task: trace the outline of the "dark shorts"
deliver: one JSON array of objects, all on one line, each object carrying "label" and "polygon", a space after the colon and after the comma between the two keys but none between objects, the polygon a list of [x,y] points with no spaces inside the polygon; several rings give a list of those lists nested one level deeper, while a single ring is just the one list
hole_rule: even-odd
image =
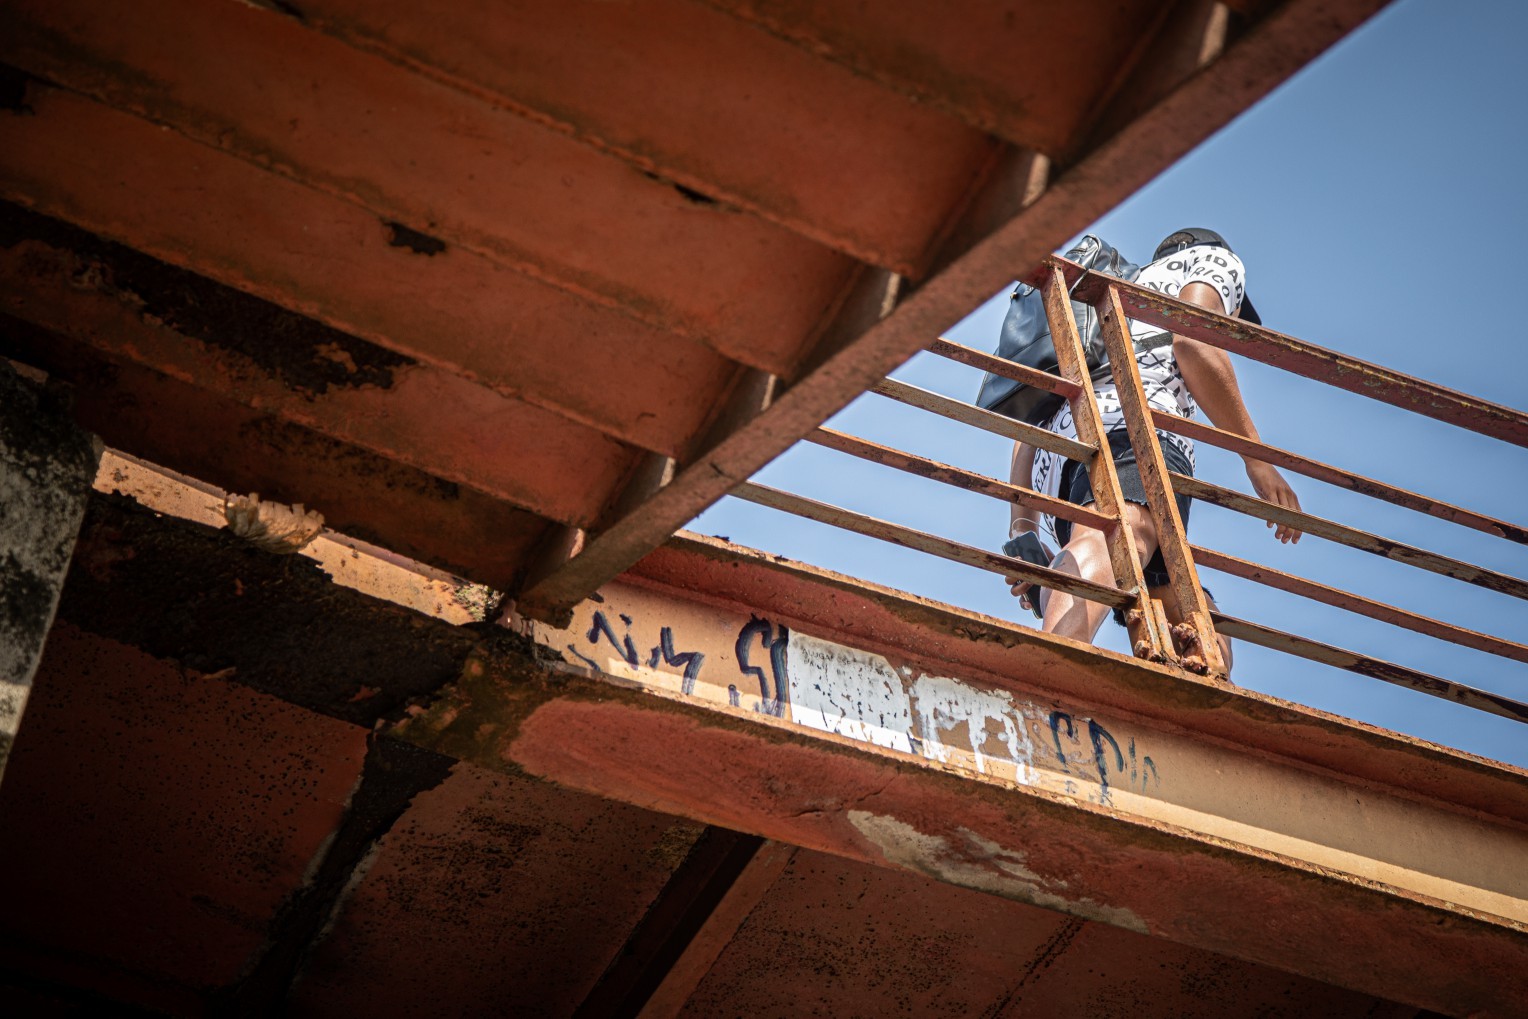
[{"label": "dark shorts", "polygon": [[[1111,432],[1109,438],[1116,471],[1123,496],[1126,501],[1144,505],[1148,502],[1135,454],[1124,432]],[[1061,498],[1078,505],[1087,505],[1095,502],[1088,471],[1076,461],[1067,461],[1061,474],[1059,492]],[[1159,433],[1158,437],[1167,470],[1192,477],[1193,469],[1186,455]],[[1148,587],[1160,587],[1170,583],[1159,548],[1142,572]],[[1072,522],[1056,519],[1056,537],[1063,547],[1071,538]],[[1175,499],[1181,519],[1187,527],[1192,500],[1179,494]],[[1116,610],[1114,617],[1123,624],[1122,613]]]}]

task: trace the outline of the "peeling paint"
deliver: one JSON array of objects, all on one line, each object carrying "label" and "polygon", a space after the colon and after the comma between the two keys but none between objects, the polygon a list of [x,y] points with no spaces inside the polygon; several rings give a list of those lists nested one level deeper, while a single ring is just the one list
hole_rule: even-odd
[{"label": "peeling paint", "polygon": [[1090,898],[1068,898],[1054,889],[1067,887],[1064,882],[1051,881],[1029,869],[1023,851],[1004,848],[965,829],[958,829],[965,843],[954,845],[943,836],[927,834],[893,817],[852,809],[847,815],[853,827],[880,851],[888,863],[911,869],[941,881],[1128,929],[1141,934],[1150,934],[1146,921],[1128,909],[1102,904]]},{"label": "peeling paint", "polygon": [[981,691],[947,677],[924,674],[913,683],[909,693],[918,715],[926,754],[945,763],[949,762],[947,743],[940,735],[963,721],[971,726],[971,749],[976,769],[984,774],[988,772],[992,755],[984,751],[990,740],[976,738],[976,732],[987,733],[991,724],[996,726],[998,740],[1007,752],[1007,762],[1013,766],[1013,781],[1030,785],[1034,780],[1034,746],[1027,723],[1038,720],[1038,708],[1032,704],[1016,702],[1010,694],[1002,691]]},{"label": "peeling paint", "polygon": [[913,714],[902,679],[882,657],[795,632],[791,636],[790,704],[792,721],[802,725],[907,753],[914,753]]},{"label": "peeling paint", "polygon": [[233,356],[242,370],[255,370],[281,381],[294,392],[311,399],[329,392],[364,387],[392,389],[400,372],[418,363],[413,359],[221,283],[16,204],[0,200],[0,249],[18,249],[26,255],[29,273],[45,280],[67,273],[72,286],[112,296],[143,321],[200,341],[210,348]]}]

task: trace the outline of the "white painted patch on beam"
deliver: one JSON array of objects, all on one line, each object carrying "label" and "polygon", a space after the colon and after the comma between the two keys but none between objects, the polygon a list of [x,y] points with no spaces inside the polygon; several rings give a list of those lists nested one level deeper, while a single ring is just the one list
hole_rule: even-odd
[{"label": "white painted patch on beam", "polygon": [[1041,721],[1041,709],[1032,703],[1017,700],[1006,691],[982,691],[953,678],[922,674],[912,683],[908,693],[917,716],[925,756],[951,764],[951,735],[963,725],[967,730],[972,767],[979,773],[991,773],[994,758],[989,749],[994,741],[1007,752],[998,776],[1026,785],[1034,782],[1034,744],[1030,726]]},{"label": "white painted patch on beam", "polygon": [[961,828],[964,845],[954,845],[943,836],[927,834],[896,818],[853,809],[846,815],[855,828],[882,853],[888,863],[949,883],[1116,926],[1142,934],[1150,934],[1145,921],[1129,909],[1103,904],[1089,898],[1073,898],[1062,894],[1066,883],[1049,881],[1029,868],[1023,851],[1004,847]]},{"label": "white painted patch on beam", "polygon": [[789,700],[791,719],[797,724],[907,753],[913,754],[911,705],[904,682],[883,657],[792,631],[789,649]]}]

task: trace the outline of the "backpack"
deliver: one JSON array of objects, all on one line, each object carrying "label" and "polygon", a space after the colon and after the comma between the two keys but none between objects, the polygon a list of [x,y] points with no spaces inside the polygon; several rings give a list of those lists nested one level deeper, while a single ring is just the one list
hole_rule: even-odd
[{"label": "backpack", "polygon": [[[996,352],[998,356],[1041,371],[1057,373],[1058,364],[1041,291],[1021,283],[1013,291]],[[983,379],[975,405],[1036,426],[1050,419],[1064,402],[1061,396],[989,372]],[[1090,270],[1134,282],[1142,268],[1125,260],[1115,248],[1089,234],[1063,256]],[[1107,359],[1096,308],[1073,300],[1072,307],[1091,377],[1098,378],[1106,371]]]}]

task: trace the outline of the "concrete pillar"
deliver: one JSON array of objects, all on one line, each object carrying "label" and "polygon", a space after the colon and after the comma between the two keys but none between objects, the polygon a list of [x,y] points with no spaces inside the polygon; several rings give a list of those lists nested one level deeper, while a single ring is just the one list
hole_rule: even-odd
[{"label": "concrete pillar", "polygon": [[80,429],[71,417],[60,393],[22,377],[10,363],[0,358],[0,777],[4,771],[61,592],[101,452],[99,440]]}]

